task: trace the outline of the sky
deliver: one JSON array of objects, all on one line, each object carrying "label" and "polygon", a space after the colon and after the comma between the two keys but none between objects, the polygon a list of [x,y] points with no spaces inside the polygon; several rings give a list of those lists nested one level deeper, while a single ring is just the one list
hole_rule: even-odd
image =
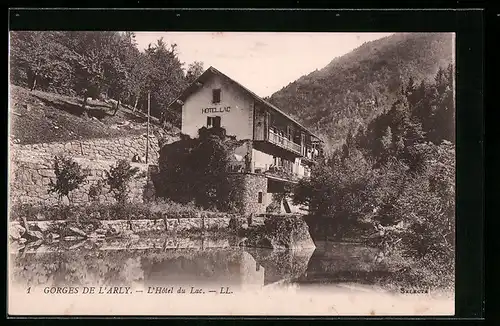
[{"label": "sky", "polygon": [[393,33],[307,33],[219,32],[136,32],[136,39],[139,49],[144,50],[150,43],[154,43],[162,37],[167,44],[177,44],[178,55],[185,68],[194,61],[202,61],[205,69],[212,66],[262,97],[269,96],[300,77],[325,66],[332,60],[349,52],[366,42],[390,35]]}]

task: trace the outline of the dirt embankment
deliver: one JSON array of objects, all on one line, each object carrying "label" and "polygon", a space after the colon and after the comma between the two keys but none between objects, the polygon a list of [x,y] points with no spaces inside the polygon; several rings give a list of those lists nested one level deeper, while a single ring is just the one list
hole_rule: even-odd
[{"label": "dirt embankment", "polygon": [[[63,95],[38,91],[33,91],[17,86],[11,86],[10,91],[9,116],[10,124],[10,138],[14,143],[23,144],[46,143],[57,141],[65,141],[98,138],[120,137],[145,133],[147,128],[147,116],[143,113],[121,105],[119,109],[114,115],[114,102],[108,100],[108,103],[95,100],[88,101],[86,111],[82,107],[82,99]],[[150,127],[152,133],[165,132],[157,118],[152,117]],[[168,131],[172,133],[179,132],[178,128],[172,126]]]}]

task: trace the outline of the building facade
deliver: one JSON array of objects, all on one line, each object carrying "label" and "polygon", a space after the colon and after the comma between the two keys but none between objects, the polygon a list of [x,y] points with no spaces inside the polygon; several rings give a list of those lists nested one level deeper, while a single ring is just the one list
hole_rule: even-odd
[{"label": "building facade", "polygon": [[182,121],[181,132],[193,138],[198,137],[198,130],[203,127],[210,128],[224,128],[227,135],[243,141],[244,144],[235,150],[231,167],[235,180],[235,186],[240,186],[242,195],[239,200],[242,212],[246,214],[266,213],[266,209],[278,198],[277,210],[283,212],[297,212],[298,207],[293,207],[290,201],[279,197],[285,190],[287,185],[295,183],[301,178],[309,176],[311,168],[321,153],[321,140],[307,129],[276,107],[214,68],[210,67],[169,106],[170,109],[182,110]]}]

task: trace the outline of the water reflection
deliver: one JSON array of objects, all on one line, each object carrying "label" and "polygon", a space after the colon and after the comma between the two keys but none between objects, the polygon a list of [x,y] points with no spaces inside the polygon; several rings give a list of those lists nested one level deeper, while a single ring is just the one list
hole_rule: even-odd
[{"label": "water reflection", "polygon": [[214,285],[218,288],[227,286],[237,290],[259,289],[264,286],[286,284],[331,283],[347,281],[359,282],[368,279],[367,275],[379,269],[383,271],[385,267],[373,263],[378,251],[360,245],[319,243],[316,250],[286,251],[235,247],[232,239],[188,238],[176,239],[157,237],[124,241],[119,239],[100,242],[85,241],[77,243],[42,244],[26,246],[11,254],[11,278],[14,283],[25,286],[138,286],[146,289],[150,287],[193,286],[206,288]]}]

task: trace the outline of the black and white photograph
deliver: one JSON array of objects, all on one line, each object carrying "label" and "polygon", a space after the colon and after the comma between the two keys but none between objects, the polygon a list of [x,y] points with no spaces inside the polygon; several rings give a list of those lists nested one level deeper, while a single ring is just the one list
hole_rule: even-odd
[{"label": "black and white photograph", "polygon": [[19,315],[283,315],[366,316],[455,315],[455,107],[456,99],[455,32],[258,32],[11,30],[9,34],[9,119],[8,314]]}]

